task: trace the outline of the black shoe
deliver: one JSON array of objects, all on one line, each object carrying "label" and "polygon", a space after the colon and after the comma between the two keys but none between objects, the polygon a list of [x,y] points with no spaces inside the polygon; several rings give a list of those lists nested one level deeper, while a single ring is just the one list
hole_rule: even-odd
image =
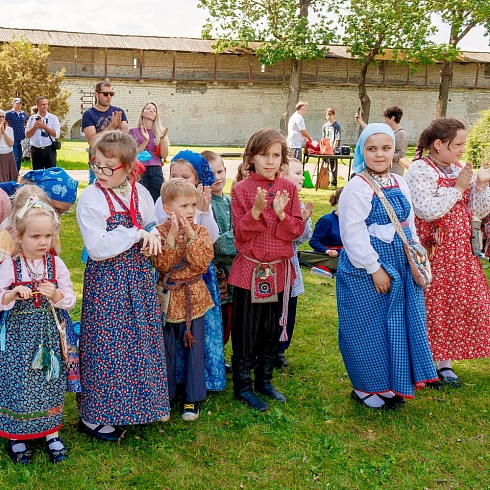
[{"label": "black shoe", "polygon": [[236,399],[244,403],[253,409],[262,412],[266,411],[269,407],[269,405],[261,399],[253,392],[252,385],[252,381],[250,375],[250,368],[242,363],[238,360],[232,358],[233,378],[233,383],[234,395]]},{"label": "black shoe", "polygon": [[425,382],[425,387],[432,389],[434,389],[439,390],[444,388],[443,384],[440,381],[436,380],[436,381]]},{"label": "black shoe", "polygon": [[32,450],[26,446],[26,450],[22,451],[14,451],[13,446],[16,444],[21,443],[24,441],[16,440],[9,440],[8,443],[9,455],[11,459],[14,463],[23,464],[27,464],[31,461],[33,454]]},{"label": "black shoe", "polygon": [[[400,405],[393,403],[388,403],[386,400],[385,403],[379,407],[373,407],[366,404],[364,400],[376,394],[370,394],[363,398],[361,398],[353,389],[351,393],[351,398],[356,401],[360,405],[374,410],[385,411],[394,411],[398,409]],[[379,397],[385,400],[385,398]]]},{"label": "black shoe", "polygon": [[68,458],[68,452],[64,445],[62,449],[55,450],[51,448],[50,444],[54,442],[61,442],[63,445],[63,441],[59,437],[55,437],[45,442],[47,442],[48,451],[50,459],[53,464],[60,463]]},{"label": "black shoe", "polygon": [[261,399],[253,392],[251,388],[249,390],[243,391],[237,394],[235,394],[235,398],[243,403],[247,404],[251,408],[258,411],[263,412],[267,411],[269,409],[269,405]]},{"label": "black shoe", "polygon": [[255,370],[255,389],[257,392],[282,403],[286,403],[286,397],[272,385],[271,381],[273,377],[273,368],[277,357],[267,356],[264,355],[259,357],[257,368]]},{"label": "black shoe", "polygon": [[396,395],[393,397],[387,397],[380,394],[377,395],[388,404],[392,404],[396,405],[401,406],[406,404],[406,400],[402,397],[398,395]]},{"label": "black shoe", "polygon": [[289,366],[289,364],[285,357],[284,353],[278,353],[275,359],[275,367],[279,369],[285,368]]},{"label": "black shoe", "polygon": [[193,421],[198,419],[200,411],[199,410],[199,402],[189,403],[190,402],[185,402],[183,411],[181,415],[183,421]]},{"label": "black shoe", "polygon": [[227,374],[231,374],[232,372],[232,365],[227,363],[225,363],[225,373]]},{"label": "black shoe", "polygon": [[122,434],[116,428],[114,431],[107,433],[103,433],[99,431],[106,425],[101,424],[96,427],[92,429],[85,424],[81,419],[78,424],[78,428],[80,432],[84,433],[93,437],[106,441],[113,442],[117,442]]},{"label": "black shoe", "polygon": [[460,380],[457,376],[446,376],[440,373],[442,373],[446,371],[453,371],[452,368],[446,367],[437,370],[437,373],[442,384],[445,385],[455,388],[459,388],[463,385],[462,384]]}]

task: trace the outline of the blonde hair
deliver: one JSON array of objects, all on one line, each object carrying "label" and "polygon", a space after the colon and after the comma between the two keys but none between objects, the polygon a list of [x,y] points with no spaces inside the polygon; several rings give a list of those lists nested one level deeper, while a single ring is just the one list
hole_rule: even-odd
[{"label": "blonde hair", "polygon": [[213,151],[207,150],[201,152],[201,154],[208,162],[214,161],[222,163],[224,167],[224,162],[222,156],[217,153]]},{"label": "blonde hair", "polygon": [[138,123],[138,127],[141,129],[143,126],[143,113],[146,107],[150,104],[154,106],[156,112],[155,118],[150,129],[153,133],[158,144],[159,141],[162,135],[164,130],[161,123],[159,111],[157,104],[151,101],[145,104],[141,110]]},{"label": "blonde hair", "polygon": [[[57,256],[60,252],[59,246],[58,225],[58,221],[56,211],[52,208],[50,199],[42,189],[35,185],[25,185],[16,192],[12,209],[13,210],[11,222],[11,227],[19,240],[23,237],[27,228],[28,221],[43,216],[49,217],[52,221],[53,225],[53,231],[52,246]],[[12,256],[16,256],[22,252],[22,245],[16,240],[13,249]],[[38,201],[42,205],[35,205],[25,208],[27,201],[31,199]]]},{"label": "blonde hair", "polygon": [[91,151],[92,155],[95,155],[97,149],[99,151],[107,158],[117,158],[120,160],[121,164],[125,166],[124,170],[128,173],[128,181],[137,176],[137,167],[138,163],[136,158],[137,152],[137,145],[135,139],[130,135],[120,130],[113,130],[99,133],[96,136]]},{"label": "blonde hair", "polygon": [[[174,165],[184,165],[188,166],[191,171],[191,173],[195,176],[197,184],[198,183],[200,183],[199,175],[193,165],[185,159],[180,158],[172,161],[170,165],[170,174]],[[171,180],[172,178],[168,179]]]},{"label": "blonde hair", "polygon": [[286,164],[285,164],[283,168],[283,172],[286,176],[288,174],[290,166],[290,164],[295,163],[297,163],[302,166],[302,165],[301,161],[295,158],[291,157],[289,157]]},{"label": "blonde hair", "polygon": [[163,183],[161,188],[160,193],[162,204],[168,204],[172,202],[176,199],[180,197],[195,197],[197,200],[198,194],[197,188],[191,183],[185,179],[181,178],[172,178]]}]

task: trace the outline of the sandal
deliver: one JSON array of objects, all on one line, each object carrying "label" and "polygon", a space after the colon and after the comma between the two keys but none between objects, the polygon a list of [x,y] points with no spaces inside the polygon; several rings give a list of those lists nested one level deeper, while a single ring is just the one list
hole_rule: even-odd
[{"label": "sandal", "polygon": [[[54,437],[47,441],[46,441],[48,449],[50,459],[53,464],[60,463],[68,458],[68,451],[64,446],[62,441],[60,437]],[[61,449],[53,449],[50,445],[55,442],[60,442],[63,446]]]},{"label": "sandal", "polygon": [[446,385],[456,388],[461,388],[462,384],[460,380],[456,375],[454,376],[446,376],[440,373],[442,373],[446,371],[450,371],[454,372],[452,368],[448,367],[444,367],[444,368],[439,369],[438,368],[437,373],[441,382]]},{"label": "sandal", "polygon": [[[393,399],[388,399],[374,393],[368,395],[362,399],[353,389],[351,393],[351,398],[357,402],[360,405],[371,409],[383,411],[393,411],[398,409],[400,405],[394,403],[390,401]],[[384,404],[378,407],[372,407],[366,404],[364,400],[371,397],[377,395],[384,400]]]},{"label": "sandal", "polygon": [[9,454],[11,459],[14,463],[23,464],[27,464],[31,461],[33,454],[32,450],[26,446],[26,450],[22,451],[14,451],[13,446],[19,443],[22,443],[22,441],[16,440],[9,440],[8,444]]}]

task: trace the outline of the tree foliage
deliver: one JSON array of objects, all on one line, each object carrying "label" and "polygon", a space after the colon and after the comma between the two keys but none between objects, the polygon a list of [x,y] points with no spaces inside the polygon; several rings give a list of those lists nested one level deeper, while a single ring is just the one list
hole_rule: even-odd
[{"label": "tree foliage", "polygon": [[11,108],[13,97],[22,97],[24,108],[29,115],[29,107],[35,104],[36,97],[45,96],[49,102],[49,111],[54,114],[61,120],[65,117],[69,110],[68,98],[70,94],[69,89],[61,87],[64,79],[64,70],[53,74],[49,71],[47,59],[49,55],[48,45],[34,45],[24,40],[3,43],[0,53],[0,92],[0,106],[7,109]]},{"label": "tree foliage", "polygon": [[461,40],[474,28],[478,26],[484,26],[486,36],[490,31],[490,3],[486,0],[433,0],[432,4],[432,8],[449,27],[450,32],[447,44],[441,46],[447,55],[442,56],[442,63],[440,73],[440,82],[438,100],[436,112],[437,117],[445,116],[447,112],[447,106],[450,86],[453,73],[453,62],[456,56],[460,52],[457,47]]},{"label": "tree foliage", "polygon": [[465,159],[473,163],[474,165],[479,167],[485,161],[490,163],[490,109],[488,109],[480,112],[481,116],[469,132],[468,135],[465,147]]},{"label": "tree foliage", "polygon": [[215,48],[218,53],[232,47],[248,48],[250,42],[260,42],[256,53],[261,63],[269,66],[281,61],[291,60],[290,83],[287,108],[284,117],[288,117],[294,110],[294,106],[298,100],[302,60],[311,60],[324,57],[327,45],[335,39],[329,14],[335,7],[334,0],[199,0],[198,7],[208,9],[209,17],[203,27],[202,38],[217,38]]},{"label": "tree foliage", "polygon": [[370,100],[366,88],[366,80],[369,67],[375,60],[376,56],[385,54],[389,48],[392,60],[411,65],[413,68],[416,63],[431,63],[438,58],[437,49],[428,39],[433,29],[430,19],[430,0],[351,0],[346,11],[341,17],[341,24],[344,28],[343,43],[348,46],[348,50],[358,61],[360,66],[359,89],[359,96],[363,113],[363,119],[367,122],[369,118],[370,106]]}]

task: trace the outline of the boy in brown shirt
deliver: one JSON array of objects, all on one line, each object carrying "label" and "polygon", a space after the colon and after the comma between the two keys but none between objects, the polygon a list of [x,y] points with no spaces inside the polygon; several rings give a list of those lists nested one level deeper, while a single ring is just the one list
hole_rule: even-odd
[{"label": "boy in brown shirt", "polygon": [[204,370],[204,314],[215,305],[202,278],[213,256],[213,245],[206,228],[193,222],[196,209],[198,194],[196,187],[184,179],[175,178],[163,183],[161,190],[162,205],[169,218],[158,227],[163,245],[161,253],[153,257],[153,264],[159,273],[157,288],[161,296],[162,311],[165,315],[164,336],[167,366],[169,394],[170,400],[177,395],[176,370],[176,341],[181,342],[184,354],[184,409],[181,416],[184,421],[196,420],[199,416],[199,404],[207,397]]}]

